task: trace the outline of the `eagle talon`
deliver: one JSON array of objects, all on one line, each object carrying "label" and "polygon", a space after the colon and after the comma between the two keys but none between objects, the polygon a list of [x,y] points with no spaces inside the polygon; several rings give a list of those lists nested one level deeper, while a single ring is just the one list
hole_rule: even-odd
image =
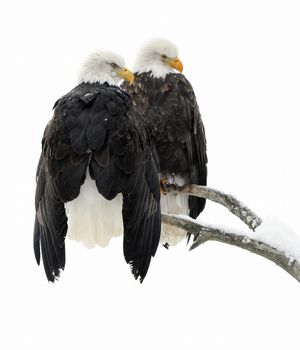
[{"label": "eagle talon", "polygon": [[160,189],[162,194],[166,195],[168,191],[167,188],[167,180],[166,178],[162,178],[161,180],[160,178]]}]

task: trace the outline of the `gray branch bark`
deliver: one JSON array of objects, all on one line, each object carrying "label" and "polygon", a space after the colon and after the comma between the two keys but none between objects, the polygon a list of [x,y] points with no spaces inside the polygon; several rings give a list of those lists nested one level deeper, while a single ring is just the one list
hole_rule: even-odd
[{"label": "gray branch bark", "polygon": [[229,232],[223,229],[211,226],[205,226],[195,220],[188,217],[180,216],[172,214],[162,214],[162,222],[179,227],[193,234],[194,238],[194,241],[189,250],[191,250],[208,241],[216,241],[236,246],[252,252],[272,261],[283,269],[300,282],[300,265],[298,261],[285,253],[263,242],[241,235],[239,235],[233,232]]},{"label": "gray branch bark", "polygon": [[189,184],[182,186],[178,186],[174,184],[165,184],[168,193],[169,192],[186,193],[195,196],[205,198],[220,204],[224,206],[231,212],[243,221],[250,229],[254,231],[262,222],[261,218],[250,209],[244,204],[233,196],[225,193],[218,190],[214,189],[204,186]]}]

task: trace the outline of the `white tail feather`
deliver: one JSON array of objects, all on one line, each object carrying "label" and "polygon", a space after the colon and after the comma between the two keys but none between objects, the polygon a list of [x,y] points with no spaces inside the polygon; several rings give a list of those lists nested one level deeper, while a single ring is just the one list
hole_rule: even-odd
[{"label": "white tail feather", "polygon": [[111,238],[118,236],[123,234],[122,205],[122,195],[118,194],[112,201],[107,200],[98,192],[95,181],[91,179],[88,170],[86,178],[84,183],[81,187],[79,196],[71,202],[66,203],[65,207],[68,218],[68,235],[70,239],[81,242],[88,248],[92,248],[96,245],[103,247],[107,246]]},{"label": "white tail feather", "polygon": [[[161,195],[161,211],[166,213],[177,214],[181,214],[188,215],[189,210],[188,201],[188,195],[186,194],[167,193],[166,195]],[[184,239],[185,239],[187,232],[184,230],[171,225],[163,224],[162,226],[160,242],[164,243],[168,243],[170,246],[174,246]],[[177,176],[168,178],[168,184],[173,182],[180,186],[186,183],[183,178]]]}]

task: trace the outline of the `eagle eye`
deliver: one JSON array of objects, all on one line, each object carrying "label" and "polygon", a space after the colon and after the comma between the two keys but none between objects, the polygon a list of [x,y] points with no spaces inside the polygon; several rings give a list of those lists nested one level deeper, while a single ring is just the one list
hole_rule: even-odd
[{"label": "eagle eye", "polygon": [[115,63],[111,63],[111,67],[114,69],[118,68],[117,67],[117,64]]}]

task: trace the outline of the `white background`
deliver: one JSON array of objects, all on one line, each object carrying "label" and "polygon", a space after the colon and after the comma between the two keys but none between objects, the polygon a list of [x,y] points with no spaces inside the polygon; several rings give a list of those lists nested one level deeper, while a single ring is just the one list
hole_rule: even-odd
[{"label": "white background", "polygon": [[[44,1],[3,1],[0,9],[1,61],[0,81],[1,85],[1,216],[0,269],[1,273],[0,300],[0,349],[6,349],[179,349],[299,349],[300,284],[271,262],[242,250],[218,243],[208,243],[189,253],[184,244],[168,251],[160,247],[142,286],[133,279],[122,257],[122,239],[114,240],[109,248],[89,250],[67,239],[67,264],[59,282],[53,285],[47,282],[42,268],[35,264],[32,248],[32,235],[34,211],[35,170],[40,151],[40,143],[44,127],[52,115],[51,109],[55,100],[75,86],[78,66],[85,55],[96,48],[107,48],[123,54],[129,67],[133,66],[136,51],[143,41],[154,36],[165,36],[178,45],[186,76],[194,86],[206,128],[209,160],[209,185],[234,194],[263,216],[273,214],[295,230],[299,231],[299,162],[300,72],[299,41],[300,27],[298,1],[199,1]],[[241,223],[224,209],[209,203],[201,219],[214,223],[244,228]]]}]

